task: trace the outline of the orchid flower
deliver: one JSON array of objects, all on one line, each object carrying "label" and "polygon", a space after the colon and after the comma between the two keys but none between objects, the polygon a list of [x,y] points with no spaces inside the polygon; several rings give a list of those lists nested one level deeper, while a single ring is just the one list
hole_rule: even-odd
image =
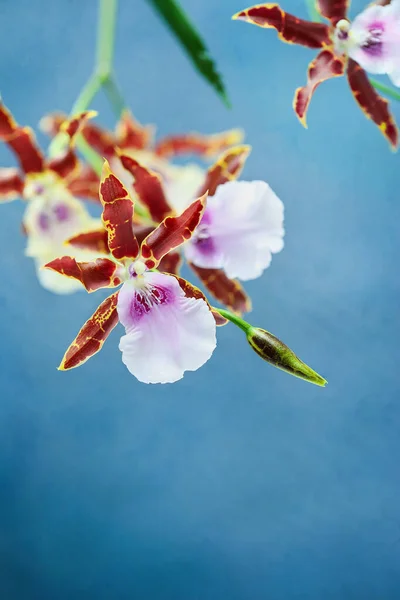
[{"label": "orchid flower", "polygon": [[395,86],[400,86],[400,0],[393,0],[390,4],[383,6],[378,4],[369,6],[355,18],[350,27],[346,40],[349,56],[358,62],[360,66],[370,73],[387,74]]},{"label": "orchid flower", "polygon": [[0,102],[0,140],[6,143],[16,156],[19,161],[21,169],[13,168],[0,168],[0,201],[8,201],[21,197],[28,202],[24,215],[22,227],[27,236],[26,254],[34,259],[38,278],[43,287],[56,293],[70,293],[80,288],[75,282],[66,280],[55,273],[44,271],[41,266],[64,251],[63,244],[65,240],[83,229],[99,228],[99,220],[92,218],[80,201],[72,195],[69,186],[83,186],[87,185],[80,169],[79,162],[72,148],[73,140],[85,120],[94,114],[86,112],[71,120],[64,123],[63,128],[69,138],[69,147],[62,155],[46,161],[36,142],[34,134],[30,128],[19,126],[5,105]]},{"label": "orchid flower", "polygon": [[[377,125],[392,147],[397,149],[398,141],[398,130],[394,119],[389,110],[388,101],[381,97],[372,86],[363,67],[367,68],[372,62],[365,59],[367,53],[361,49],[364,44],[377,48],[374,38],[374,21],[369,21],[371,13],[366,18],[372,27],[370,39],[358,36],[359,49],[353,43],[357,38],[357,32],[365,27],[366,20],[354,21],[354,29],[351,36],[352,27],[347,17],[348,0],[317,0],[317,8],[322,16],[328,20],[329,24],[312,22],[298,18],[286,12],[277,4],[259,4],[238,12],[232,17],[265,28],[273,28],[277,30],[279,38],[285,42],[320,50],[318,56],[309,64],[307,84],[296,90],[293,103],[294,110],[301,123],[306,127],[306,113],[313,94],[318,86],[326,80],[346,74],[353,96],[365,115]],[[393,34],[388,31],[388,39]],[[391,28],[392,33],[397,25]],[[381,25],[377,29],[382,30]]]},{"label": "orchid flower", "polygon": [[[161,176],[167,198],[169,202],[182,198],[190,202],[194,197],[204,178],[204,169],[194,163],[183,165],[171,164],[173,159],[179,156],[195,155],[205,160],[212,159],[225,150],[232,146],[241,142],[243,138],[243,132],[237,128],[220,133],[208,135],[192,132],[187,134],[166,136],[155,143],[153,141],[155,129],[152,125],[142,125],[126,110],[122,115],[114,133],[106,131],[92,123],[85,123],[82,133],[87,143],[101,156],[108,160],[114,173],[129,187],[131,181],[121,166],[118,155],[119,152],[137,160],[142,164],[156,172]],[[49,135],[53,136],[58,132],[60,125],[66,117],[58,112],[44,117],[41,122],[41,129]]]},{"label": "orchid flower", "polygon": [[[283,204],[265,182],[257,181],[252,182],[234,181],[240,174],[250,151],[250,146],[237,146],[225,152],[209,169],[193,197],[209,194],[207,205],[199,225],[191,237],[181,248],[188,263],[213,297],[238,315],[251,309],[251,302],[237,278],[247,280],[260,276],[271,260],[271,254],[280,251],[283,246]],[[179,197],[171,204],[167,198],[162,178],[156,173],[125,154],[120,154],[121,165],[130,173],[136,196],[147,209],[154,223],[158,223],[168,216],[179,214],[189,206],[193,199]],[[74,247],[108,253],[104,229],[97,232],[83,232],[67,241]],[[180,254],[175,250],[163,257],[163,270],[178,275],[181,264]],[[152,231],[153,225],[134,223],[133,228],[137,237],[142,239]]]},{"label": "orchid flower", "polygon": [[59,368],[65,370],[79,366],[100,350],[106,338],[119,321],[125,328],[125,335],[121,338],[119,346],[124,364],[137,379],[146,383],[167,383],[181,379],[185,371],[197,370],[209,359],[216,345],[216,322],[223,325],[227,321],[211,308],[202,292],[180,277],[154,270],[159,268],[163,257],[191,238],[201,220],[206,204],[206,194],[196,200],[178,217],[167,217],[139,243],[133,232],[134,203],[120,180],[111,171],[109,165],[105,160],[100,186],[100,197],[103,208],[102,219],[107,236],[107,243],[111,254],[110,258],[103,257],[91,262],[78,263],[73,257],[67,256],[53,260],[46,267],[54,271],[78,281],[90,292],[100,288],[115,287],[122,283],[121,289],[113,293],[102,303],[80,331],[68,349]]}]

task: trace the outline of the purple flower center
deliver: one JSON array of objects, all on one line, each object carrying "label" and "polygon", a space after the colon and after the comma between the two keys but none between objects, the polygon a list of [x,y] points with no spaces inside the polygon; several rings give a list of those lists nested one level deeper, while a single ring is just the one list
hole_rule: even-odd
[{"label": "purple flower center", "polygon": [[200,223],[192,239],[193,242],[196,246],[199,251],[204,254],[212,254],[215,250],[215,245],[213,240],[209,232],[209,226],[211,223],[211,217],[210,212],[206,210]]},{"label": "purple flower center", "polygon": [[382,38],[384,31],[384,24],[381,22],[372,23],[368,29],[368,37],[362,46],[365,51],[372,56],[376,57],[382,55],[383,43]]},{"label": "purple flower center", "polygon": [[44,193],[45,192],[45,188],[42,184],[36,183],[34,186],[33,190],[36,195],[40,195]]},{"label": "purple flower center", "polygon": [[130,309],[130,314],[133,320],[136,321],[140,320],[143,316],[147,314],[155,307],[169,303],[173,300],[173,296],[170,290],[166,288],[158,286],[147,286],[144,289],[135,291],[134,297],[133,297]]},{"label": "purple flower center", "polygon": [[337,35],[338,40],[342,41],[346,41],[347,40],[349,35],[348,31],[340,30],[338,30]]},{"label": "purple flower center", "polygon": [[39,229],[43,231],[47,231],[49,228],[49,216],[45,213],[40,213],[38,217],[38,223]]},{"label": "purple flower center", "polygon": [[69,218],[70,214],[69,207],[64,204],[59,204],[55,206],[53,210],[56,217],[58,221],[63,222],[67,220]]}]

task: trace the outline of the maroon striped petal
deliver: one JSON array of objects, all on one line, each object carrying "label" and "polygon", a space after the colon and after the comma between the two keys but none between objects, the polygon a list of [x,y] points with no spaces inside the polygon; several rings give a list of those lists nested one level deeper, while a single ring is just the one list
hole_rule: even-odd
[{"label": "maroon striped petal", "polygon": [[100,179],[96,172],[88,165],[79,164],[79,169],[77,173],[73,172],[72,178],[69,178],[68,184],[68,188],[73,195],[100,203],[99,190]]},{"label": "maroon striped petal", "polygon": [[143,126],[137,121],[134,118],[130,111],[126,110],[123,113],[116,129],[116,140],[119,148],[124,149],[145,149],[151,146],[154,133],[154,127],[150,125]]},{"label": "maroon striped petal", "polygon": [[83,136],[88,145],[92,148],[102,157],[109,159],[116,155],[115,154],[117,143],[116,139],[111,133],[92,123],[86,123],[82,131]]},{"label": "maroon striped petal", "polygon": [[194,132],[188,134],[167,136],[159,141],[155,147],[155,153],[161,157],[166,158],[171,158],[183,155],[197,155],[206,158],[213,158],[233,145],[240,144],[243,140],[244,135],[242,130],[238,129],[233,129],[221,133],[209,135],[204,135]]},{"label": "maroon striped petal", "polygon": [[74,173],[77,173],[79,169],[79,160],[74,151],[70,149],[70,150],[55,158],[48,161],[47,164],[47,168],[58,174],[63,180],[69,177],[73,177]]},{"label": "maroon striped petal", "polygon": [[301,45],[311,48],[321,48],[331,44],[329,26],[325,24],[308,21],[298,18],[286,12],[277,4],[260,4],[248,8],[235,14],[232,18],[235,20],[241,20],[265,28],[274,28],[278,33],[278,37],[284,42]]},{"label": "maroon striped petal", "polygon": [[102,218],[103,223],[108,235],[108,246],[112,254],[117,260],[132,259],[136,258],[139,252],[139,246],[137,240],[133,234],[132,223],[134,208],[134,204],[127,191],[121,182],[111,171],[108,162],[105,160],[100,186],[100,196],[103,207]]},{"label": "maroon striped petal", "polygon": [[247,145],[241,145],[226,151],[208,170],[204,184],[198,193],[199,196],[207,192],[209,196],[214,195],[218,186],[229,181],[235,180],[240,174],[244,166],[246,160],[251,150],[251,147]]},{"label": "maroon striped petal", "polygon": [[14,168],[0,168],[0,202],[9,201],[21,197],[24,187],[24,182],[18,170]]},{"label": "maroon striped petal", "polygon": [[126,155],[120,155],[120,159],[123,166],[134,178],[134,182],[133,187],[142,204],[147,207],[153,220],[158,223],[162,221],[167,215],[171,214],[172,211],[167,201],[163,188],[161,177],[155,172],[141,164],[136,160]]},{"label": "maroon striped petal", "polygon": [[72,246],[80,249],[92,251],[101,254],[110,254],[110,251],[108,247],[108,236],[107,231],[103,228],[99,229],[85,232],[74,236],[67,240],[66,243]]},{"label": "maroon striped petal", "polygon": [[24,173],[31,173],[42,172],[44,168],[44,159],[40,149],[37,144],[33,131],[28,127],[20,127],[4,104],[0,102],[0,140],[6,143],[14,153],[19,162]]},{"label": "maroon striped petal", "polygon": [[251,301],[241,285],[237,280],[232,280],[227,277],[223,270],[219,269],[211,269],[201,268],[191,263],[190,266],[210,293],[216,300],[237,314],[242,314],[251,310]]},{"label": "maroon striped petal", "polygon": [[100,350],[108,336],[118,323],[117,302],[119,292],[116,292],[104,300],[89,320],[84,325],[66,352],[60,365],[58,370],[68,370],[79,366],[85,362]]},{"label": "maroon striped petal", "polygon": [[335,26],[339,20],[346,18],[350,4],[350,0],[316,0],[316,7],[322,16],[329,20]]},{"label": "maroon striped petal", "polygon": [[75,136],[83,130],[88,124],[88,120],[89,120],[97,115],[97,111],[83,111],[66,120],[60,127],[60,131],[62,131],[68,135],[71,141],[75,138]]},{"label": "maroon striped petal", "polygon": [[116,287],[122,282],[118,274],[119,265],[107,258],[99,258],[91,262],[77,262],[75,258],[66,256],[53,260],[45,265],[45,267],[66,276],[80,281],[87,291],[92,292],[101,288]]},{"label": "maroon striped petal", "polygon": [[297,88],[293,102],[293,107],[300,121],[307,128],[306,120],[306,116],[309,104],[316,89],[321,83],[331,78],[340,76],[344,74],[345,66],[344,61],[341,57],[335,56],[332,50],[328,49],[321,51],[317,56],[310,64],[308,70],[307,84],[303,87]]},{"label": "maroon striped petal", "polygon": [[207,194],[204,194],[190,205],[180,216],[174,217],[167,217],[146,237],[141,246],[141,255],[149,269],[156,268],[163,257],[171,251],[190,239],[201,220],[206,206]]},{"label": "maroon striped petal", "polygon": [[371,84],[365,71],[353,60],[349,58],[347,73],[349,84],[354,97],[364,114],[375,123],[386,138],[393,149],[396,149],[398,145],[398,129],[395,121],[389,109],[389,102],[378,94]]},{"label": "maroon striped petal", "polygon": [[157,269],[161,272],[175,275],[179,275],[182,264],[182,257],[179,251],[172,251],[163,257],[160,262]]}]

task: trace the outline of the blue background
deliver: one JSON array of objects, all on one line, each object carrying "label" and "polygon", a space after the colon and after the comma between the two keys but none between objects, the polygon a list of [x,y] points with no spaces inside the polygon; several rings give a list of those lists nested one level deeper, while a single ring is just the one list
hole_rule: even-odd
[{"label": "blue background", "polygon": [[[286,246],[263,277],[247,285],[255,306],[250,321],[275,333],[330,382],[324,390],[277,371],[256,357],[234,325],[219,330],[218,349],[205,367],[172,386],[142,386],[124,369],[117,346],[122,329],[115,330],[100,353],[82,368],[65,374],[55,370],[66,347],[105,294],[55,297],[38,286],[32,262],[23,256],[24,239],[19,230],[23,207],[20,201],[1,207],[0,304],[0,597],[5,600],[57,599],[242,600],[388,600],[400,598],[400,557],[399,256],[400,245],[399,156],[390,152],[384,138],[356,107],[344,79],[326,83],[316,93],[310,110],[308,132],[299,125],[291,109],[293,90],[304,82],[311,51],[281,44],[274,33],[229,20],[247,1],[234,0],[182,1],[203,33],[225,79],[234,108],[229,112],[195,72],[165,27],[143,0],[120,2],[115,68],[129,104],[142,123],[157,123],[159,134],[196,129],[207,133],[241,125],[254,148],[243,177],[267,179],[286,205]],[[97,2],[1,0],[1,93],[20,123],[35,125],[43,114],[57,108],[68,111],[92,67]],[[113,125],[113,118],[103,98],[94,103],[104,124]],[[285,7],[305,18],[307,11],[300,1],[288,0]],[[1,164],[12,165],[12,157],[1,147]],[[392,106],[400,119],[400,105]]]}]

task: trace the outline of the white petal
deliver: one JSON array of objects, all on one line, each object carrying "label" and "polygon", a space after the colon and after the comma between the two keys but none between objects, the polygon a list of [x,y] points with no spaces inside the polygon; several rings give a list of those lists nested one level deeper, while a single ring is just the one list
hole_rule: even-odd
[{"label": "white petal", "polygon": [[283,227],[284,209],[282,202],[264,181],[242,182],[235,181],[219,186],[215,195],[209,199],[205,217],[203,218],[204,228],[210,239],[195,238],[184,246],[186,258],[201,267],[223,268],[229,277],[249,280],[260,276],[271,262],[271,254],[282,250],[284,231]]},{"label": "white petal", "polygon": [[100,220],[92,218],[82,203],[71,195],[65,187],[58,185],[48,192],[31,198],[28,203],[23,219],[23,223],[27,233],[28,241],[25,255],[39,257],[44,254],[50,254],[54,258],[66,253],[64,242],[74,235],[98,227]]},{"label": "white petal", "polygon": [[170,166],[167,177],[164,181],[166,196],[169,204],[177,214],[181,214],[191,203],[196,197],[205,180],[206,173],[202,168],[194,164],[190,164],[183,166]]},{"label": "white petal", "polygon": [[391,81],[396,87],[400,87],[400,66],[395,69],[395,70],[388,74]]},{"label": "white petal", "polygon": [[119,346],[122,353],[122,360],[132,374],[140,381],[147,383],[170,383],[181,379],[185,371],[197,370],[209,359],[216,345],[216,328],[214,319],[205,301],[201,299],[186,298],[175,277],[157,273],[145,273],[143,276],[145,285],[157,291],[162,301],[157,304],[147,304],[140,301],[139,295],[141,291],[136,288],[137,283],[130,279],[121,288],[118,300],[118,313],[120,321],[126,329],[126,334],[121,338]]},{"label": "white petal", "polygon": [[[400,19],[399,2],[383,6],[379,5],[372,5],[367,8],[357,16],[351,24],[349,42],[349,56],[359,63],[367,72],[374,74],[387,74],[400,67]],[[368,43],[371,39],[371,32],[377,29],[381,29],[381,46],[368,47]]]}]

